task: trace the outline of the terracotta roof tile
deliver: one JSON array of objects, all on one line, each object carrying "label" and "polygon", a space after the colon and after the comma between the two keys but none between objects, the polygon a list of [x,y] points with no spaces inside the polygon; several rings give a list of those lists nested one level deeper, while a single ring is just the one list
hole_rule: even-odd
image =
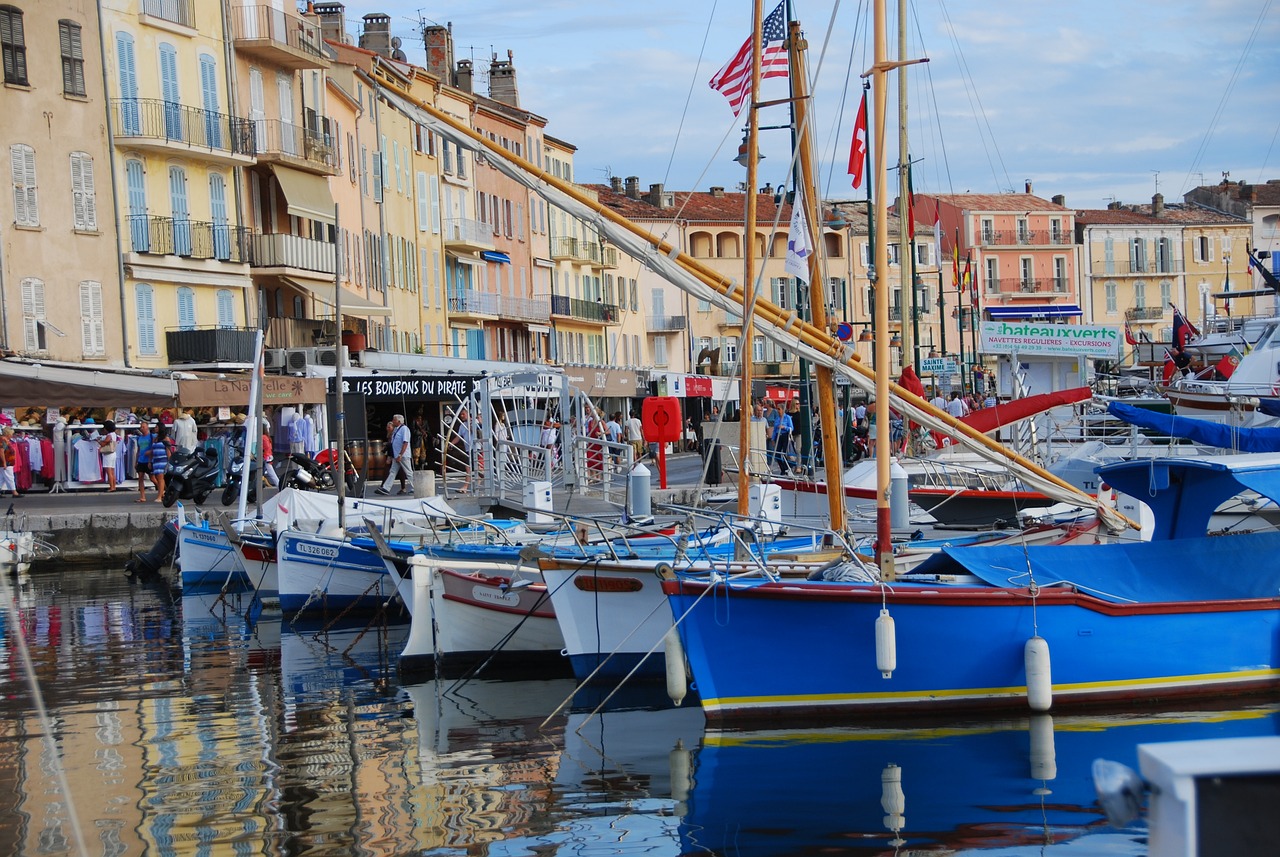
[{"label": "terracotta roof tile", "polygon": [[961,209],[973,211],[1059,211],[1068,212],[1070,209],[1034,195],[1028,194],[933,194],[917,193],[917,196],[926,196],[940,200]]}]

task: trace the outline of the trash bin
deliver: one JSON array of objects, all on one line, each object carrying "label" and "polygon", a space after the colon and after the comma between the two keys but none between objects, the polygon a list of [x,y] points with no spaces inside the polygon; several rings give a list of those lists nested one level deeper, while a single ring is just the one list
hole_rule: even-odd
[{"label": "trash bin", "polygon": [[706,477],[706,484],[717,485],[722,481],[721,448],[719,440],[714,438],[705,438],[702,443],[702,456],[705,467]]}]

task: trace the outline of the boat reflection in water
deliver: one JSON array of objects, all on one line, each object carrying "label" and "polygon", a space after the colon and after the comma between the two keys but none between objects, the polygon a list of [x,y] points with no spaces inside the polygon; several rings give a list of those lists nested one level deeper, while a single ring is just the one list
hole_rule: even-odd
[{"label": "boat reflection in water", "polygon": [[708,731],[693,761],[691,787],[681,830],[682,853],[730,853],[742,856],[812,853],[871,854],[1000,850],[1004,853],[1040,854],[1042,847],[1072,841],[1071,853],[1147,854],[1144,822],[1119,831],[1109,827],[1097,801],[1090,767],[1099,756],[1135,764],[1137,744],[1192,739],[1278,734],[1280,706],[1225,711],[1056,718],[1046,714],[1012,721],[983,721],[926,728],[837,728],[766,731]]}]

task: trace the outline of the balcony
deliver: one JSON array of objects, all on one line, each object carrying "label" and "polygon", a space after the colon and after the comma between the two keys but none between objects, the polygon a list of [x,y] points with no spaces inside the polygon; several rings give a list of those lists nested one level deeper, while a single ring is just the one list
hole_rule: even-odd
[{"label": "balcony", "polygon": [[256,151],[252,122],[247,120],[159,99],[111,99],[110,106],[112,129],[117,145],[171,155],[178,154],[228,164],[247,164],[253,162]]},{"label": "balcony", "polygon": [[155,255],[174,255],[194,259],[215,259],[221,261],[238,263],[247,261],[248,230],[244,227],[196,221],[183,218],[143,215],[127,216],[131,250],[136,253]]},{"label": "balcony", "polygon": [[551,315],[592,322],[607,324],[618,323],[620,319],[620,314],[617,306],[600,302],[584,300],[557,295],[551,295]]},{"label": "balcony", "polygon": [[191,29],[196,28],[193,0],[142,0],[141,12],[143,16],[167,22]]},{"label": "balcony", "polygon": [[464,290],[448,293],[448,310],[451,315],[457,317],[488,318],[496,319],[501,316],[499,295],[473,290]]},{"label": "balcony", "polygon": [[549,321],[551,313],[550,301],[543,299],[533,299],[505,296],[500,296],[499,305],[501,318],[510,320],[545,323]]},{"label": "balcony", "polygon": [[1125,319],[1129,321],[1160,320],[1164,319],[1165,307],[1136,307],[1125,310]]},{"label": "balcony", "polygon": [[269,349],[314,347],[325,342],[332,343],[334,335],[334,322],[330,320],[322,320],[302,318],[276,317],[268,317],[264,339],[265,347]]},{"label": "balcony", "polygon": [[986,293],[990,295],[1001,295],[1014,298],[1048,294],[1065,294],[1068,290],[1068,281],[1060,278],[1027,278],[1003,278],[987,282]]},{"label": "balcony", "polygon": [[1140,260],[1112,260],[1103,262],[1099,265],[1095,264],[1099,269],[1095,272],[1093,276],[1128,275],[1150,275],[1179,274],[1184,272],[1184,263],[1180,260],[1158,260],[1154,261]]},{"label": "balcony", "polygon": [[743,321],[740,313],[724,310],[720,310],[717,314],[716,322],[718,327],[722,328],[731,327],[737,327],[742,325]]},{"label": "balcony", "polygon": [[278,120],[254,120],[254,136],[259,162],[279,163],[323,175],[337,175],[340,171],[340,153],[337,149],[336,142],[329,133]]},{"label": "balcony", "polygon": [[481,251],[494,249],[492,228],[483,222],[467,218],[448,218],[443,221],[443,242],[449,249],[460,250]]},{"label": "balcony", "polygon": [[236,50],[270,64],[294,70],[305,69],[323,69],[329,66],[321,50],[322,39],[320,27],[315,23],[267,5],[232,7],[232,34]]},{"label": "balcony", "polygon": [[249,237],[250,245],[249,262],[254,269],[272,268],[289,268],[331,276],[336,272],[334,245],[330,243],[288,234],[254,234]]},{"label": "balcony", "polygon": [[667,333],[683,331],[687,329],[687,317],[682,315],[676,316],[661,315],[657,316],[650,315],[646,319],[648,333]]},{"label": "balcony", "polygon": [[616,269],[618,266],[618,251],[616,247],[602,245],[600,248],[601,255],[600,262],[601,267],[609,269]]},{"label": "balcony", "polygon": [[1046,229],[1042,230],[1028,229],[1005,230],[985,229],[979,233],[979,245],[987,247],[1063,246],[1072,244],[1072,237],[1068,231]]},{"label": "balcony", "polygon": [[250,364],[254,363],[255,328],[212,327],[172,330],[166,330],[166,347],[170,364],[196,364],[237,363]]},{"label": "balcony", "polygon": [[574,238],[553,238],[551,242],[550,254],[553,260],[560,261],[570,261],[587,262],[592,260],[589,249],[591,242],[587,242]]}]

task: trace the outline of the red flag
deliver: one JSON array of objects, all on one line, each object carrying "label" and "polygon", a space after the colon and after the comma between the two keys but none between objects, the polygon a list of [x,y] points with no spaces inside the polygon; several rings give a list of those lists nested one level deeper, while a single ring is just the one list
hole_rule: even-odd
[{"label": "red flag", "polygon": [[1230,351],[1219,360],[1215,367],[1216,371],[1225,379],[1229,379],[1241,361],[1241,353],[1233,346]]},{"label": "red flag", "polygon": [[1165,385],[1169,384],[1178,370],[1171,354],[1166,348],[1165,353],[1165,360],[1162,372],[1162,380]]},{"label": "red flag", "polygon": [[863,185],[868,147],[867,134],[866,95],[864,91],[857,115],[853,132],[848,168],[848,172],[852,177],[852,188],[857,189]]},{"label": "red flag", "polygon": [[966,285],[971,291],[971,301],[974,308],[978,307],[978,291],[975,283],[973,279],[972,268],[972,258],[971,254],[966,254],[964,274],[964,281]]},{"label": "red flag", "polygon": [[[711,88],[722,93],[728,99],[735,116],[739,114],[751,90],[752,66],[752,40],[749,36],[734,56],[709,82]],[[788,54],[785,46],[786,32],[784,17],[784,0],[765,19],[762,25],[762,78],[786,77],[788,73]]]},{"label": "red flag", "polygon": [[1125,321],[1124,326],[1124,332],[1125,340],[1128,345],[1137,345],[1138,341],[1133,335],[1128,321]]}]

